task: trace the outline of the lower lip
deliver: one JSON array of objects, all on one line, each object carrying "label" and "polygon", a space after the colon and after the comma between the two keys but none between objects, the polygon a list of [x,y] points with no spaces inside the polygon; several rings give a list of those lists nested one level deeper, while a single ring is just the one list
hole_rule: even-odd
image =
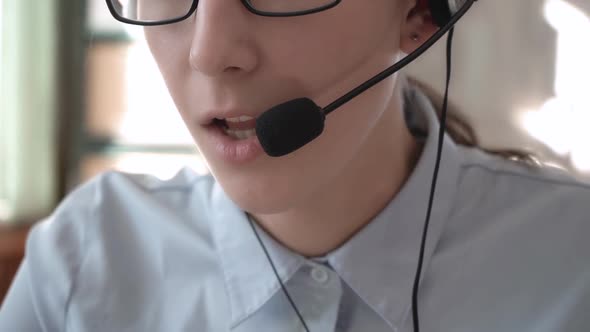
[{"label": "lower lip", "polygon": [[264,153],[257,136],[253,136],[246,139],[240,140],[234,139],[226,134],[220,126],[215,124],[210,124],[205,126],[208,135],[211,139],[211,145],[213,145],[213,149],[221,159],[228,163],[239,164],[250,162]]}]

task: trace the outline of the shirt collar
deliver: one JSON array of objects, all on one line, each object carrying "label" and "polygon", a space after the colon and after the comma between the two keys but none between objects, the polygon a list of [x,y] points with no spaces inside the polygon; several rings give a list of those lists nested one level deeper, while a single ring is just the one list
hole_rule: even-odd
[{"label": "shirt collar", "polygon": [[[411,175],[397,195],[378,216],[343,245],[323,258],[356,293],[365,302],[393,327],[400,326],[411,308],[412,287],[417,264],[421,237],[425,218],[436,154],[439,122],[430,101],[417,89],[412,88],[405,92],[406,115],[416,115],[407,119],[409,125],[414,126],[424,125],[427,135],[423,151]],[[280,285],[248,221],[246,214],[226,196],[219,184],[213,186],[211,206],[212,230],[227,288],[231,310],[231,326],[234,327],[258,309],[280,289]],[[422,276],[428,271],[427,267],[449,213],[458,177],[460,161],[456,146],[449,137],[445,135],[437,188],[430,221],[423,265]],[[268,251],[282,281],[286,283],[306,261],[304,257],[279,244],[261,228],[254,225]]]},{"label": "shirt collar", "polygon": [[[233,328],[257,310],[280,289],[280,285],[261,246],[254,233],[246,215],[223,191],[216,181],[212,189],[211,212],[211,221],[212,233],[217,250],[229,298],[231,313],[231,327]],[[305,258],[278,243],[260,227],[255,223],[253,223],[273,262],[282,281],[286,283],[305,262]]]}]

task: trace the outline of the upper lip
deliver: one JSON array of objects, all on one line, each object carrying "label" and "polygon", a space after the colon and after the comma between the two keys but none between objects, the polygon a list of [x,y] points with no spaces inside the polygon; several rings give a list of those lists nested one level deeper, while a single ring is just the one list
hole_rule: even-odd
[{"label": "upper lip", "polygon": [[254,114],[252,112],[237,110],[229,110],[225,111],[221,110],[211,110],[213,111],[206,112],[202,119],[201,123],[205,125],[211,124],[215,119],[220,119],[234,118],[242,116],[248,116],[256,118],[260,115]]}]

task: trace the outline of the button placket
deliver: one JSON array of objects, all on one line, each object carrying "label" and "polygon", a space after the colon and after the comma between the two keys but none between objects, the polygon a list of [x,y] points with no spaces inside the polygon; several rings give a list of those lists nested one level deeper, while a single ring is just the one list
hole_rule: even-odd
[{"label": "button placket", "polygon": [[309,293],[306,299],[308,305],[301,308],[304,317],[309,317],[308,325],[312,331],[334,331],[336,324],[338,310],[342,294],[342,290],[339,278],[335,272],[328,267],[311,261],[306,272],[308,280],[307,284]]}]

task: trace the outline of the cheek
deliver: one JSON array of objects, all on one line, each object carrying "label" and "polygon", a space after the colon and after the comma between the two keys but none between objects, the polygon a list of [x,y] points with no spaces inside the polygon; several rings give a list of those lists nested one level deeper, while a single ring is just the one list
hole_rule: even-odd
[{"label": "cheek", "polygon": [[388,121],[389,117],[385,116],[386,112],[392,111],[388,108],[392,105],[394,87],[396,83],[395,76],[382,82],[377,86],[361,94],[339,109],[328,115],[326,120],[324,133],[320,139],[322,145],[321,149],[326,154],[332,154],[328,157],[323,157],[327,160],[335,160],[337,164],[345,165],[358,155],[359,152],[365,148],[367,143],[374,144],[382,144],[368,138],[376,132],[376,126],[381,121]]},{"label": "cheek", "polygon": [[[339,6],[316,17],[312,15],[281,24],[279,29],[268,29],[264,55],[268,54],[269,58],[265,60],[273,72],[281,73],[285,76],[295,78],[303,88],[303,93],[323,106],[390,65],[397,54],[399,41],[399,27],[395,26],[395,5],[384,5],[382,0],[371,0],[381,4],[367,5],[358,1],[344,2]],[[396,4],[397,2],[388,0],[389,3]]]},{"label": "cheek", "polygon": [[185,40],[186,32],[183,32],[183,24],[174,25],[150,27],[144,27],[144,35],[151,52],[159,67],[163,74],[166,76],[177,67],[181,62],[181,54],[186,54],[189,45]]}]

